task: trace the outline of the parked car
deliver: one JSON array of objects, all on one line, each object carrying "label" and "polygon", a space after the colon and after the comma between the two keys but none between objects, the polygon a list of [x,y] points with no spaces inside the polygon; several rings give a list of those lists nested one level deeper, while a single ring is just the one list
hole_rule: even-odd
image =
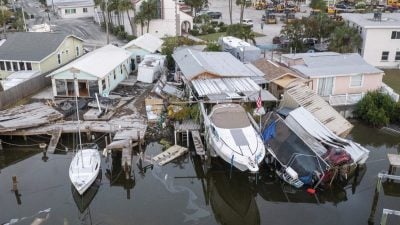
[{"label": "parked car", "polygon": [[243,24],[252,28],[254,24],[252,19],[244,19],[242,20],[242,24]]},{"label": "parked car", "polygon": [[209,11],[208,13],[207,11],[207,15],[211,16],[210,17],[210,18],[215,19],[220,19],[222,17],[222,13],[220,12]]},{"label": "parked car", "polygon": [[335,7],[337,12],[340,12],[351,13],[355,12],[355,8],[352,7],[345,4],[336,4]]}]

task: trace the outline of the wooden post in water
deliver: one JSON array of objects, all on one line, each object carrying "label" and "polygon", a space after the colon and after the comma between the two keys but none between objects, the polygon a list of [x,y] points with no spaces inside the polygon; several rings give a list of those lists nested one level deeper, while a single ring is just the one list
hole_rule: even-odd
[{"label": "wooden post in water", "polygon": [[0,138],[0,150],[3,150],[2,141]]},{"label": "wooden post in water", "polygon": [[13,186],[12,191],[17,192],[18,191],[17,182],[17,177],[16,176],[12,176],[12,178]]}]

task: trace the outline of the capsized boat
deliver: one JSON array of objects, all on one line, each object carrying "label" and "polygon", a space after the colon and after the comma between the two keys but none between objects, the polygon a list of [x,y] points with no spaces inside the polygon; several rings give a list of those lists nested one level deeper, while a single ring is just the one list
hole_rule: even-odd
[{"label": "capsized boat", "polygon": [[251,124],[246,112],[243,107],[237,104],[230,104],[218,104],[214,106],[208,116],[208,120],[206,123],[208,134],[207,140],[218,156],[241,171],[259,172],[259,165],[263,160],[265,156],[265,148],[262,140],[260,136]]},{"label": "capsized boat", "polygon": [[100,155],[96,144],[83,144],[76,153],[71,162],[69,170],[69,176],[72,183],[81,196],[92,184],[96,179],[99,173],[101,162]]}]

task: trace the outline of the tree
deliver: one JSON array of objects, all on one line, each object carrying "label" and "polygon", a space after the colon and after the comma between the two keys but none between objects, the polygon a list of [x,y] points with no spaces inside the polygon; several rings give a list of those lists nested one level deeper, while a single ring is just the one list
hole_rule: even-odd
[{"label": "tree", "polygon": [[141,11],[137,13],[134,18],[135,24],[140,24],[141,28],[141,35],[143,35],[144,34],[143,29],[145,24],[146,18],[144,14],[145,13]]},{"label": "tree", "polygon": [[329,46],[329,50],[341,53],[348,53],[355,52],[360,48],[362,40],[356,28],[350,27],[347,25],[343,25],[335,28],[335,29],[331,35],[331,38]]},{"label": "tree", "polygon": [[233,0],[228,0],[228,5],[229,13],[230,23],[232,26],[232,18],[233,4]]},{"label": "tree", "polygon": [[157,4],[156,0],[147,0],[142,3],[140,7],[140,13],[143,13],[143,15],[145,19],[147,22],[147,33],[149,32],[150,22],[152,19],[156,18],[157,14]]},{"label": "tree", "polygon": [[3,33],[6,33],[6,25],[7,21],[11,20],[12,14],[10,11],[6,10],[5,10],[2,8],[0,12],[0,24],[2,24],[3,28]]},{"label": "tree", "polygon": [[295,19],[292,23],[288,24],[287,24],[282,28],[281,33],[284,37],[286,37],[288,41],[288,45],[286,50],[291,49],[292,49],[296,52],[302,52],[305,48],[305,44],[304,46],[303,40],[306,36],[305,35],[305,30],[304,21],[299,19]]},{"label": "tree", "polygon": [[133,10],[133,6],[130,0],[124,0],[120,1],[119,9],[123,12],[126,12],[129,22],[132,32],[134,31],[134,27],[132,21],[132,20],[129,14],[129,10]]},{"label": "tree", "polygon": [[192,15],[194,10],[194,13],[195,11],[194,16],[196,16],[196,12],[200,9],[205,5],[207,1],[205,0],[185,0],[185,4],[190,6],[191,7]]},{"label": "tree", "polygon": [[337,22],[330,19],[326,14],[321,13],[317,15],[309,17],[303,17],[302,20],[305,29],[304,33],[305,37],[312,38],[318,38],[318,39],[321,43],[323,38],[329,38],[336,26],[341,25],[342,25],[342,22]]},{"label": "tree", "polygon": [[311,0],[310,5],[309,3],[310,8],[314,9],[318,9],[322,11],[320,12],[324,12],[327,8],[326,2],[323,0]]},{"label": "tree", "polygon": [[246,41],[251,40],[254,44],[256,43],[255,39],[255,35],[253,31],[252,32],[251,27],[241,24],[232,24],[227,27],[227,31],[226,32],[227,36],[233,36],[238,38],[243,39]]},{"label": "tree", "polygon": [[369,124],[373,126],[383,126],[388,124],[392,121],[396,121],[396,112],[397,108],[396,104],[389,95],[375,91],[369,92],[364,96],[362,100],[357,103],[354,113],[358,118]]},{"label": "tree", "polygon": [[240,6],[240,22],[238,23],[242,24],[244,11],[245,7],[247,7],[251,6],[251,1],[245,0],[236,0],[236,5]]},{"label": "tree", "polygon": [[106,22],[105,12],[106,8],[106,2],[105,4],[104,0],[94,0],[95,6],[99,6],[102,12],[102,14],[104,25]]}]

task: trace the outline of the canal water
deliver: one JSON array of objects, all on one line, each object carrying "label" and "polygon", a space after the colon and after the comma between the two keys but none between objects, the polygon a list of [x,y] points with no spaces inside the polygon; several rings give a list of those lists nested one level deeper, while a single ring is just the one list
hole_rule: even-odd
[{"label": "canal water", "polygon": [[[46,157],[39,151],[3,144],[5,149],[0,155],[0,224],[50,224],[59,225],[92,224],[105,225],[144,224],[148,225],[157,224],[169,225],[184,224],[235,224],[245,225],[262,224],[281,225],[292,224],[323,225],[368,224],[368,219],[379,225],[383,208],[400,210],[400,184],[385,182],[383,190],[378,196],[375,208],[373,202],[376,183],[378,173],[388,169],[387,153],[400,153],[400,138],[357,124],[351,134],[351,138],[368,148],[371,152],[365,167],[361,168],[357,176],[313,196],[308,194],[303,190],[297,190],[281,183],[266,167],[257,177],[235,171],[219,160],[214,160],[212,168],[205,174],[197,157],[190,153],[162,167],[145,167],[140,170],[136,165],[139,156],[133,157],[134,169],[131,179],[126,179],[120,167],[119,157],[102,159],[102,176],[97,183],[83,199],[75,194],[69,180],[68,169],[72,156],[72,152],[47,155]],[[154,156],[163,150],[160,144],[153,142],[146,146],[146,157]],[[15,195],[12,191],[12,175],[17,177],[19,194]],[[388,220],[388,224],[399,224],[400,218],[391,215]]]}]

